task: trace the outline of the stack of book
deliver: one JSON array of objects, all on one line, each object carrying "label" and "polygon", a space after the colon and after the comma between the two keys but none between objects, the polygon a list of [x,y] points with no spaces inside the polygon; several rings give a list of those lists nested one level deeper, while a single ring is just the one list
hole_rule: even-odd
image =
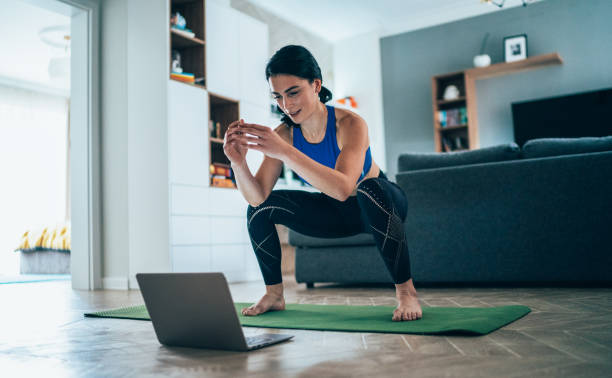
[{"label": "stack of book", "polygon": [[467,112],[465,107],[461,107],[463,108],[458,108],[443,110],[438,111],[438,120],[440,124],[440,127],[454,126],[467,125]]},{"label": "stack of book", "polygon": [[212,186],[219,187],[235,188],[234,180],[233,182],[232,178],[231,169],[227,166],[216,163],[210,164],[210,169]]},{"label": "stack of book", "polygon": [[175,72],[171,72],[170,76],[171,76],[172,79],[192,84],[195,83],[195,77],[193,73],[187,73],[183,72],[181,73]]}]

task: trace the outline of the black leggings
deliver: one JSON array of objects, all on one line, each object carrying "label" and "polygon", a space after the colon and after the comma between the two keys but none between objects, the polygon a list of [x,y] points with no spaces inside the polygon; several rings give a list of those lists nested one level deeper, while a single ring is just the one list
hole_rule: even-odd
[{"label": "black leggings", "polygon": [[266,285],[282,283],[281,266],[281,248],[275,224],[281,224],[305,235],[326,238],[333,238],[350,236],[365,232],[372,234],[387,268],[396,284],[405,282],[411,278],[409,257],[403,224],[407,210],[406,196],[399,186],[389,181],[381,170],[379,177],[364,180],[357,186],[357,195],[349,197],[346,201],[338,201],[322,193],[315,193],[298,190],[274,190],[264,202],[257,207],[247,206],[247,224],[251,242],[257,258]]}]

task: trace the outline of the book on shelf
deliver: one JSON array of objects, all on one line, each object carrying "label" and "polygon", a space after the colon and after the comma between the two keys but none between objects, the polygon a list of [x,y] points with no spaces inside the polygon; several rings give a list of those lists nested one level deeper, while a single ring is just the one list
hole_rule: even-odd
[{"label": "book on shelf", "polygon": [[441,127],[447,127],[465,125],[467,124],[467,112],[465,107],[456,108],[445,110],[438,110],[438,121]]},{"label": "book on shelf", "polygon": [[195,37],[195,33],[189,29],[187,28],[181,28],[174,26],[172,26],[172,31],[173,29],[176,33],[189,38],[193,38]]},{"label": "book on shelf", "polygon": [[171,74],[172,75],[177,77],[190,78],[195,78],[195,76],[193,73],[181,72],[172,71]]},{"label": "book on shelf", "polygon": [[210,173],[214,176],[218,176],[226,178],[231,178],[231,171],[229,167],[215,163],[210,164]]},{"label": "book on shelf", "polygon": [[195,82],[195,78],[193,73],[184,73],[186,72],[181,73],[175,72],[171,72],[170,76],[171,76],[172,79],[180,81],[189,83],[193,83]]},{"label": "book on shelf", "polygon": [[441,139],[442,145],[442,152],[450,152],[460,150],[468,150],[468,142],[467,138],[460,136],[449,137],[444,135]]},{"label": "book on shelf", "polygon": [[213,176],[211,179],[211,185],[217,187],[235,188],[236,187],[234,183],[231,179],[221,176]]},{"label": "book on shelf", "polygon": [[446,137],[442,137],[442,151],[445,152],[450,152],[453,150],[452,147],[451,141]]},{"label": "book on shelf", "polygon": [[225,137],[222,133],[222,131],[221,122],[213,120],[209,120],[209,128],[210,136],[214,138],[222,139]]}]

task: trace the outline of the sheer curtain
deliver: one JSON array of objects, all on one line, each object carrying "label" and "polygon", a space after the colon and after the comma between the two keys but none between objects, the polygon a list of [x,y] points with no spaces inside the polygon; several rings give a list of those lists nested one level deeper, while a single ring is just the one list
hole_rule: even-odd
[{"label": "sheer curtain", "polygon": [[68,172],[68,126],[69,98],[0,85],[0,262],[0,274],[17,274],[19,270],[19,255],[13,251],[19,243],[21,236],[25,231],[58,225],[69,221]]}]

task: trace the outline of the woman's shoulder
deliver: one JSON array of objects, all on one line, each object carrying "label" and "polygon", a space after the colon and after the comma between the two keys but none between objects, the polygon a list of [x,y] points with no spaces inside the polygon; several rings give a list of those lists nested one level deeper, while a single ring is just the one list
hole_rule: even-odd
[{"label": "woman's shoulder", "polygon": [[338,132],[344,129],[367,128],[366,122],[362,117],[355,113],[347,109],[339,108],[334,107],[336,119],[336,124]]},{"label": "woman's shoulder", "polygon": [[275,132],[281,136],[284,140],[288,142],[292,142],[292,127],[289,126],[285,123],[283,122],[277,126],[274,130]]}]

